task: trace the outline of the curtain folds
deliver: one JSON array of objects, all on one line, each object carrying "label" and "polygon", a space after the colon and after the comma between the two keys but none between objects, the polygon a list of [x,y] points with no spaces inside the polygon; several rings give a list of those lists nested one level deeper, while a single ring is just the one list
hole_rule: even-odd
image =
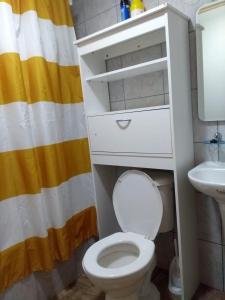
[{"label": "curtain folds", "polygon": [[75,38],[75,34],[67,0],[0,0],[0,156],[0,292],[6,289],[35,271],[47,271],[53,268],[56,261],[69,259],[75,249],[91,237],[97,236],[96,215],[93,196],[93,186],[86,128],[85,123],[82,93],[79,70],[76,54],[72,45]]}]

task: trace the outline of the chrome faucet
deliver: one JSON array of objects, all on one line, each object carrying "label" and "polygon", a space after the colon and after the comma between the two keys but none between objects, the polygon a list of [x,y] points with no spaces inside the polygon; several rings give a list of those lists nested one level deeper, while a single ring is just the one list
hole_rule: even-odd
[{"label": "chrome faucet", "polygon": [[212,140],[210,140],[210,143],[215,144],[219,144],[223,141],[222,138],[222,134],[220,132],[216,132]]}]

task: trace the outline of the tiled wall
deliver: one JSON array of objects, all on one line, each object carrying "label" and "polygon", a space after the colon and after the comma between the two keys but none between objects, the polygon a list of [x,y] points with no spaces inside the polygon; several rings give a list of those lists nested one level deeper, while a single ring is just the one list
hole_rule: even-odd
[{"label": "tiled wall", "polygon": [[[225,241],[222,241],[221,234],[221,224],[219,211],[215,201],[197,192],[196,201],[197,201],[199,250],[200,256],[200,263],[201,281],[207,285],[222,290],[224,289],[225,262]],[[197,110],[197,96],[196,63],[195,38],[195,11],[202,5],[212,1],[208,0],[169,0],[167,1],[190,17],[189,31],[190,43],[191,74],[193,114],[194,136],[195,158],[196,163],[206,160],[221,160],[225,161],[225,146],[209,145],[204,144],[203,142],[212,138],[216,131],[220,131],[225,139],[225,122],[203,122],[198,119]],[[142,78],[125,80],[124,82],[111,83],[109,87],[112,109],[115,110],[134,107],[138,104],[143,106],[167,103],[167,77],[159,71],[153,75],[146,75]],[[80,38],[111,25],[120,21],[119,0],[73,0],[73,12],[76,23],[75,29],[78,38]],[[164,49],[164,45],[159,45],[146,50],[137,52],[133,57],[127,56],[109,61],[108,66],[109,69],[117,68],[122,65],[126,65],[137,59],[141,62],[145,57],[152,58],[160,57],[163,53]],[[147,10],[164,2],[163,0],[144,0],[145,6]]]}]

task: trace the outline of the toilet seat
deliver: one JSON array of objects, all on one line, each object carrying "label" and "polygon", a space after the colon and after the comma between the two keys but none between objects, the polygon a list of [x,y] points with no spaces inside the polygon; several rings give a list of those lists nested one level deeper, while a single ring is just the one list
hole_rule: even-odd
[{"label": "toilet seat", "polygon": [[130,232],[139,234],[151,240],[154,240],[159,231],[163,214],[163,207],[162,198],[157,185],[147,173],[137,170],[128,170],[119,177],[114,187],[113,194],[113,204],[116,217],[119,224],[123,232]]},{"label": "toilet seat", "polygon": [[[146,267],[151,261],[154,256],[155,244],[151,241],[146,239],[140,235],[133,233],[124,233],[120,232],[114,234],[99,241],[90,247],[87,251],[85,256],[83,260],[83,266],[86,272],[91,275],[96,276],[103,279],[116,279],[126,277],[139,271]],[[111,247],[115,246],[123,243],[132,244],[138,248],[139,252],[139,256],[132,262],[122,267],[114,268],[105,268],[99,265],[98,258],[105,249]]]}]

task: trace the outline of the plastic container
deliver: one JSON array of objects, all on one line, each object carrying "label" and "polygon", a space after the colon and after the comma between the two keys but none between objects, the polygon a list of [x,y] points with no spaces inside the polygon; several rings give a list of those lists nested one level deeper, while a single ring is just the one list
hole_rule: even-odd
[{"label": "plastic container", "polygon": [[128,0],[121,0],[120,4],[121,16],[121,21],[123,21],[130,18],[130,4]]},{"label": "plastic container", "polygon": [[142,1],[143,0],[132,0],[131,6],[130,9],[131,13],[131,17],[133,17],[140,14],[144,12],[144,5]]}]

